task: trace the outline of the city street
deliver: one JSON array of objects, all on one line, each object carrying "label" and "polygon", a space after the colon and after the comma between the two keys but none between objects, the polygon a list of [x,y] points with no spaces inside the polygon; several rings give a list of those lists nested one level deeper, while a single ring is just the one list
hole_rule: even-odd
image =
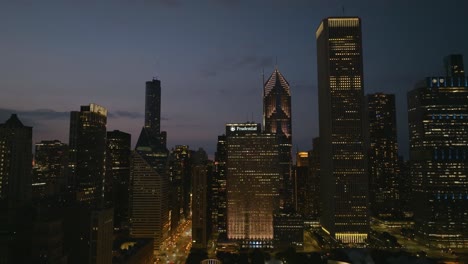
[{"label": "city street", "polygon": [[399,228],[390,228],[382,223],[378,223],[374,222],[371,227],[374,230],[378,232],[387,232],[397,238],[398,242],[402,245],[405,250],[411,253],[416,254],[422,251],[426,252],[429,258],[435,258],[454,261],[458,259],[458,257],[447,252],[443,252],[442,250],[429,248],[415,240],[412,240],[401,235]]},{"label": "city street", "polygon": [[191,220],[187,220],[179,225],[175,234],[163,241],[162,252],[158,257],[156,263],[167,264],[181,264],[185,263],[185,261],[190,251],[191,246],[192,242],[191,235]]}]

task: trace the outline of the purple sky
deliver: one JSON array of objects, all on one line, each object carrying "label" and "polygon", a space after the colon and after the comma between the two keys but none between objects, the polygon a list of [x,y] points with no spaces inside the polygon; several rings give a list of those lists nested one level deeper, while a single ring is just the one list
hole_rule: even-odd
[{"label": "purple sky", "polygon": [[345,15],[362,17],[363,29],[365,93],[380,92],[397,93],[398,128],[401,153],[407,157],[406,92],[420,79],[426,76],[443,75],[442,58],[449,53],[461,53],[468,57],[468,39],[466,31],[468,2],[459,0],[414,0],[324,1],[244,0],[92,0],[66,1],[4,0],[0,4],[0,122],[6,120],[11,112],[16,112],[25,124],[34,126],[34,142],[47,139],[58,139],[68,143],[69,112],[92,102],[102,105],[109,110],[108,130],[117,129],[131,133],[134,144],[143,123],[145,81],[157,76],[162,82],[162,129],[168,131],[168,145],[187,144],[194,149],[203,146],[211,156],[215,150],[217,135],[224,133],[224,123],[248,121],[253,116],[255,121],[261,122],[262,100],[262,67],[267,76],[272,72],[277,56],[279,69],[291,85],[293,114],[293,137],[294,149],[306,150],[311,148],[312,138],[318,136],[318,122],[315,31],[323,17],[343,15],[342,7],[345,2]]}]

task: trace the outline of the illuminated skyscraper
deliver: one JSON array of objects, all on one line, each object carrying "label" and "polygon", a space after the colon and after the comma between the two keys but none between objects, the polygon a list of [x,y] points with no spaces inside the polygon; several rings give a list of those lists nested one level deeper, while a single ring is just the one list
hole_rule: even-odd
[{"label": "illuminated skyscraper", "polygon": [[190,156],[190,150],[188,145],[177,145],[175,148],[171,150],[168,161],[168,173],[170,184],[170,204],[172,227],[174,231],[182,219],[186,219],[189,217],[190,207],[189,208],[190,200],[190,179],[191,175]]},{"label": "illuminated skyscraper", "polygon": [[296,164],[294,167],[294,200],[295,210],[302,215],[305,215],[305,208],[307,205],[307,197],[309,194],[308,186],[309,170],[309,164],[308,152],[296,152]]},{"label": "illuminated skyscraper", "polygon": [[320,221],[323,230],[344,243],[351,244],[363,243],[369,233],[368,194],[367,149],[366,145],[365,110],[363,82],[363,69],[361,23],[360,18],[352,17],[325,18],[316,31],[317,45],[319,118],[320,142],[320,163],[321,217]]},{"label": "illuminated skyscraper", "polygon": [[213,200],[212,220],[215,226],[217,232],[220,238],[226,238],[227,226],[227,205],[226,198],[227,200],[226,185],[226,162],[227,158],[226,141],[226,135],[222,135],[218,137],[217,149],[215,155],[215,166],[213,175],[214,175],[212,191],[213,197],[212,202]]},{"label": "illuminated skyscraper", "polygon": [[70,159],[69,161],[70,177],[69,182],[75,195],[76,201],[95,206],[102,206],[104,201],[105,164],[106,152],[106,134],[107,110],[103,107],[95,104],[91,104],[86,106],[81,106],[81,111],[71,111],[70,127],[69,146]]},{"label": "illuminated skyscraper", "polygon": [[33,182],[32,186],[33,190],[33,197],[38,198],[56,196],[62,193],[65,189],[66,181],[65,177],[68,164],[68,146],[58,140],[54,140],[52,141],[42,141],[36,144],[35,145],[35,159],[33,171]]},{"label": "illuminated skyscraper", "polygon": [[291,103],[291,94],[289,84],[276,67],[272,74],[264,84],[263,107],[263,120],[264,132],[269,133],[276,134],[279,141],[279,159],[282,178],[280,201],[280,207],[289,209],[294,207],[293,202],[292,165],[292,155],[291,151],[292,143]]},{"label": "illuminated skyscraper", "polygon": [[399,210],[399,206],[398,202],[399,198],[398,177],[399,173],[398,156],[398,149],[396,123],[395,96],[391,94],[376,93],[367,95],[367,102],[369,117],[369,135],[370,141],[369,164],[370,194],[370,198],[371,212],[376,216],[382,218],[389,218],[396,217]]},{"label": "illuminated skyscraper", "polygon": [[428,77],[408,93],[408,114],[410,138],[410,159],[415,226],[425,242],[432,246],[442,248],[468,248],[468,186],[467,182],[468,166],[468,78],[452,71],[456,65],[447,67],[447,77]]},{"label": "illuminated skyscraper", "polygon": [[130,235],[135,238],[154,238],[154,249],[155,253],[160,250],[161,243],[168,235],[170,229],[168,201],[168,192],[169,184],[168,180],[164,175],[160,175],[146,159],[137,152],[133,152],[131,160],[130,198]]},{"label": "illuminated skyscraper", "polygon": [[81,106],[80,111],[72,111],[70,120],[69,153],[69,170],[70,174],[68,180],[69,190],[72,197],[70,202],[64,210],[64,232],[65,242],[70,251],[69,263],[112,263],[113,208],[105,207],[105,193],[106,151],[107,147],[106,136],[107,111],[104,107],[94,104],[84,106]]},{"label": "illuminated skyscraper", "polygon": [[131,135],[127,133],[117,130],[107,132],[107,156],[106,179],[106,200],[114,206],[114,224],[116,228],[126,227],[128,224],[128,215],[129,193],[128,193],[130,177],[130,166],[131,144]]},{"label": "illuminated skyscraper", "polygon": [[278,164],[278,143],[276,134],[261,133],[260,124],[248,123],[240,124],[226,124],[227,172],[226,183],[227,191],[227,217],[228,221],[227,230],[228,239],[240,241],[243,247],[249,247],[254,244],[258,247],[266,247],[271,244],[273,237],[273,214],[279,204],[279,188],[281,180]]}]

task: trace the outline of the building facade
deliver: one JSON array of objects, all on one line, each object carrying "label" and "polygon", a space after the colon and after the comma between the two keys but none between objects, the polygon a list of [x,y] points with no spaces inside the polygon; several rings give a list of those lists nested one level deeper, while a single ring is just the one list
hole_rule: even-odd
[{"label": "building facade", "polygon": [[227,232],[227,204],[226,181],[226,163],[227,159],[226,140],[226,135],[218,136],[217,149],[216,148],[214,167],[214,177],[212,187],[213,200],[212,209],[212,222],[213,222],[215,231],[221,239],[225,239]]},{"label": "building facade", "polygon": [[291,150],[292,146],[292,126],[291,93],[289,84],[276,67],[272,74],[264,84],[263,103],[263,126],[266,133],[276,134],[278,138],[279,153],[280,157],[279,158],[282,180],[280,191],[280,208],[286,209],[290,209],[294,208],[294,204],[293,193],[294,191],[292,175],[292,154]]},{"label": "building facade", "polygon": [[80,111],[72,111],[70,118],[69,151],[69,181],[70,189],[76,201],[96,207],[101,207],[104,203],[105,172],[106,146],[107,146],[106,139],[107,109],[96,104],[81,106]]},{"label": "building facade", "polygon": [[212,168],[209,168],[205,161],[205,164],[195,164],[192,168],[192,238],[192,248],[207,248],[207,245],[209,237],[208,226],[210,222],[209,220],[208,207],[208,184],[209,170]]},{"label": "building facade", "polygon": [[107,150],[106,183],[106,191],[107,197],[106,201],[114,206],[114,227],[119,229],[128,227],[128,215],[129,193],[128,191],[130,182],[130,168],[131,146],[131,135],[127,133],[117,130],[107,132]]},{"label": "building facade", "polygon": [[130,195],[129,193],[130,201],[129,205],[130,219],[130,236],[134,238],[150,238],[154,239],[154,250],[155,254],[159,251],[163,240],[167,237],[170,230],[170,224],[168,202],[168,193],[169,183],[167,178],[163,175],[158,174],[151,164],[147,162],[145,158],[136,151],[134,151],[131,157]]},{"label": "building facade", "polygon": [[22,206],[29,203],[31,199],[31,185],[32,181],[31,177],[32,171],[32,127],[24,126],[22,122],[18,119],[17,115],[13,114],[6,122],[0,125],[0,202],[3,206],[12,207]]},{"label": "building facade", "polygon": [[308,153],[309,163],[308,161],[309,167],[307,185],[307,193],[305,207],[305,211],[304,215],[306,220],[310,220],[317,221],[320,215],[320,159],[320,140],[318,137],[313,139],[313,148]]},{"label": "building facade", "polygon": [[56,196],[62,194],[65,190],[67,181],[66,177],[66,173],[68,165],[68,145],[63,143],[58,140],[54,140],[50,141],[42,141],[35,144],[35,156],[33,170],[33,180],[32,187],[33,196],[35,199],[40,198]]},{"label": "building facade", "polygon": [[316,31],[317,47],[318,81],[320,148],[320,164],[321,216],[320,223],[324,231],[346,244],[362,244],[369,234],[367,150],[366,141],[364,90],[361,24],[360,18],[352,17],[325,18]]},{"label": "building facade", "polygon": [[32,215],[31,204],[32,144],[32,127],[25,126],[18,118],[16,114],[12,114],[10,118],[4,123],[0,125],[0,263],[31,263],[31,253]]},{"label": "building facade", "polygon": [[376,93],[367,95],[367,101],[369,121],[369,136],[370,142],[369,163],[370,195],[370,208],[373,215],[380,218],[394,219],[400,216],[398,178],[399,174],[398,155],[398,148],[396,124],[395,95],[391,94]]},{"label": "building facade", "polygon": [[[468,78],[461,74],[455,74],[449,69],[445,77],[428,77],[408,93],[408,114],[410,138],[410,160],[415,226],[422,239],[430,246],[441,248],[468,248],[468,242],[468,189],[467,179],[468,167]],[[463,69],[458,64],[446,68],[454,69],[456,65],[459,73],[464,73]]]},{"label": "building facade", "polygon": [[272,243],[273,235],[273,212],[279,208],[279,191],[281,180],[279,161],[278,141],[276,134],[261,133],[260,124],[248,123],[226,125],[227,173],[226,181],[227,193],[227,233],[228,239],[240,241],[242,246],[259,245],[266,247]]}]

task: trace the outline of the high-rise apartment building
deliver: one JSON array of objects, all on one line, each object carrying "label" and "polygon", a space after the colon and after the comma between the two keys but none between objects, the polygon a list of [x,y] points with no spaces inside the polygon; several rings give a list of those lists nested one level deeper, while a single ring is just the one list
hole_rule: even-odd
[{"label": "high-rise apartment building", "polygon": [[66,172],[68,164],[68,145],[63,143],[58,140],[53,140],[51,141],[42,141],[35,144],[35,157],[33,171],[32,192],[34,198],[41,198],[61,195],[65,190],[66,184]]},{"label": "high-rise apartment building", "polygon": [[399,174],[398,155],[398,148],[396,124],[395,95],[391,94],[376,93],[367,95],[367,103],[368,111],[370,148],[369,155],[370,207],[372,214],[380,218],[394,218],[398,216],[399,212],[399,197],[398,178]]},{"label": "high-rise apartment building", "polygon": [[114,206],[114,224],[116,228],[123,228],[128,226],[128,213],[129,195],[128,191],[130,182],[130,167],[131,145],[131,135],[127,133],[117,130],[107,132],[107,157],[106,164],[107,162],[106,171],[106,201]]},{"label": "high-rise apartment building", "polygon": [[70,159],[69,160],[69,169],[70,173],[69,184],[74,195],[76,201],[94,206],[102,206],[104,202],[105,167],[106,153],[106,135],[107,109],[94,103],[86,106],[81,106],[80,111],[71,111],[70,125],[69,148]]},{"label": "high-rise apartment building", "polygon": [[227,198],[227,233],[228,239],[240,241],[242,247],[251,247],[251,245],[261,245],[258,247],[267,247],[272,244],[273,234],[273,213],[279,206],[279,189],[281,181],[279,166],[279,157],[277,134],[261,133],[260,124],[248,123],[240,124],[226,124],[227,174],[226,178]]},{"label": "high-rise apartment building", "polygon": [[136,151],[131,154],[130,200],[129,208],[130,214],[130,235],[134,238],[154,238],[154,249],[155,253],[159,251],[163,240],[166,238],[170,229],[168,201],[168,193],[169,183],[167,177],[158,173],[155,169],[142,155]]},{"label": "high-rise apartment building", "polygon": [[279,154],[279,160],[282,177],[280,192],[280,207],[284,209],[292,209],[294,206],[293,191],[294,191],[292,175],[292,152],[291,154],[292,140],[291,101],[291,93],[289,85],[287,81],[276,67],[272,74],[264,84],[263,103],[263,121],[264,131],[267,133],[276,134],[278,138]]},{"label": "high-rise apartment building", "polygon": [[331,17],[323,20],[316,31],[317,47],[318,79],[319,120],[320,142],[320,164],[321,216],[320,223],[323,230],[335,238],[347,244],[362,244],[369,234],[367,151],[366,140],[364,90],[361,24],[360,17]]},{"label": "high-rise apartment building", "polygon": [[[417,231],[424,241],[430,246],[442,248],[468,248],[468,242],[468,186],[467,182],[468,162],[468,78],[463,75],[462,60],[451,60],[454,64],[447,67],[447,75],[442,77],[428,77],[408,93],[408,114],[410,138],[410,156],[414,217]],[[457,74],[453,71],[457,69]]]}]

